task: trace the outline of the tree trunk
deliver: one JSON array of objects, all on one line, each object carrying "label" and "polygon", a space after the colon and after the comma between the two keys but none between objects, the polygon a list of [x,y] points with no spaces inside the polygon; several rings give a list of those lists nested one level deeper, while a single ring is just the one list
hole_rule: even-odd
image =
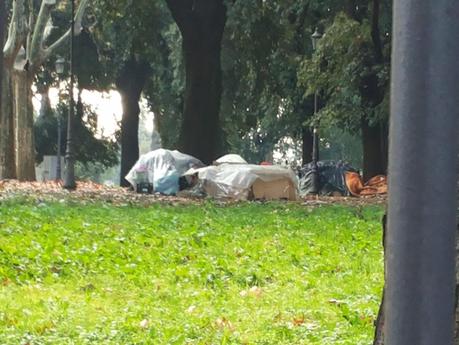
[{"label": "tree trunk", "polygon": [[35,181],[35,152],[33,128],[33,121],[32,91],[31,88],[33,79],[31,74],[26,71],[16,71],[13,76],[14,92],[14,111],[16,118],[16,145],[17,149],[16,154],[16,170],[17,178],[22,181]]},{"label": "tree trunk", "polygon": [[374,49],[375,59],[376,64],[382,63],[383,59],[383,55],[381,38],[379,26],[380,8],[380,0],[373,0],[372,5],[372,10],[371,31],[371,35]]},{"label": "tree trunk", "polygon": [[384,138],[385,132],[380,124],[370,126],[366,120],[362,120],[361,128],[362,132],[363,158],[363,179],[366,181],[375,176],[381,174],[386,174],[387,168],[387,149],[385,143],[388,139]]},{"label": "tree trunk", "polygon": [[131,58],[125,65],[117,81],[117,88],[121,95],[123,112],[121,124],[121,159],[120,186],[130,186],[129,182],[124,178],[139,158],[139,143],[138,139],[139,119],[140,110],[139,103],[141,93],[146,81],[148,72],[148,66],[146,63],[137,61],[135,58]]},{"label": "tree trunk", "polygon": [[3,52],[6,23],[6,12],[5,1],[0,1],[0,82],[0,179],[15,178],[14,142],[14,138],[13,115],[11,105],[11,94],[10,79],[8,70],[4,68],[4,56]]},{"label": "tree trunk", "polygon": [[[455,311],[455,325],[454,344],[459,345],[459,222],[458,222],[456,238],[456,280],[455,303],[454,309]],[[384,338],[385,328],[384,330],[385,318],[384,306],[385,298],[385,286],[383,292],[381,303],[379,309],[378,316],[375,323],[375,333],[373,343],[373,345],[384,345]],[[383,235],[384,257],[386,257],[385,248],[386,217],[384,214],[383,221]],[[459,190],[459,179],[457,188],[459,192]]]},{"label": "tree trunk", "polygon": [[41,102],[40,106],[39,117],[45,117],[54,116],[49,96],[49,85],[43,85],[38,88],[41,98]]},{"label": "tree trunk", "polygon": [[13,105],[12,101],[13,99],[12,95],[11,80],[10,74],[8,70],[4,68],[3,73],[0,115],[0,179],[12,179],[16,178],[15,148],[14,121]]},{"label": "tree trunk", "polygon": [[182,124],[179,141],[179,147],[182,151],[197,157],[206,163],[211,163],[216,157],[219,151],[219,115],[222,89],[221,54],[221,45],[226,19],[226,8],[223,0],[197,0],[193,2],[182,0],[167,0],[168,6],[182,34],[182,45],[185,64],[186,77],[185,98]]},{"label": "tree trunk", "polygon": [[[384,345],[384,334],[385,312],[384,308],[385,296],[385,285],[383,289],[382,297],[379,309],[377,318],[375,322],[375,333],[373,343],[373,345]],[[386,253],[386,247],[385,243],[387,223],[387,215],[385,214],[382,219],[382,243],[384,251],[384,275],[386,270],[386,259],[385,261]]]},{"label": "tree trunk", "polygon": [[310,128],[308,127],[303,127],[302,132],[302,164],[304,165],[312,161],[313,143],[313,134]]},{"label": "tree trunk", "polygon": [[5,31],[6,25],[6,10],[5,1],[0,1],[0,55],[0,110],[1,112],[2,98],[2,84],[3,78],[4,62],[3,64],[4,58],[4,54],[3,50],[4,46]]},{"label": "tree trunk", "polygon": [[[459,345],[459,224],[458,222],[456,237],[456,279],[455,300],[455,321],[456,319],[455,325],[454,344]],[[458,182],[458,187],[459,185],[459,180]]]}]

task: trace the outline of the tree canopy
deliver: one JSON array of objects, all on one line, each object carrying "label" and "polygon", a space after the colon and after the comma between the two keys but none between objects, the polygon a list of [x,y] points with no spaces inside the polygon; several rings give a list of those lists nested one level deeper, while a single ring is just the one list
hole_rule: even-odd
[{"label": "tree canopy", "polygon": [[[122,176],[138,156],[139,100],[144,97],[155,116],[155,127],[165,148],[178,148],[209,162],[221,153],[237,152],[253,163],[273,159],[273,151],[295,150],[296,162],[310,160],[312,148],[312,124],[319,127],[323,157],[346,158],[361,162],[369,175],[384,172],[386,164],[389,77],[391,40],[391,3],[387,0],[301,0],[297,1],[225,0],[218,1],[200,0],[193,2],[177,0],[94,0],[78,18],[81,23],[81,33],[76,40],[76,71],[79,88],[98,91],[117,89],[122,96],[124,114],[120,133],[122,152]],[[68,18],[68,8],[57,0],[57,6],[44,8],[57,28],[46,39],[52,42],[66,36],[65,22]],[[311,35],[317,27],[323,35],[315,52],[312,47]],[[351,147],[358,147],[360,137],[362,149],[343,154],[342,142],[348,140]],[[314,114],[313,95],[317,91],[319,98],[319,112]],[[38,70],[46,71],[52,67],[53,59],[47,59]],[[33,81],[38,85],[44,81],[38,74]],[[23,22],[18,21],[13,29],[20,30]],[[35,23],[40,29],[44,24],[39,20]],[[26,5],[19,0],[14,6]],[[51,74],[51,83],[57,78]],[[15,18],[13,10],[10,22]],[[80,6],[88,5],[82,0]]]}]

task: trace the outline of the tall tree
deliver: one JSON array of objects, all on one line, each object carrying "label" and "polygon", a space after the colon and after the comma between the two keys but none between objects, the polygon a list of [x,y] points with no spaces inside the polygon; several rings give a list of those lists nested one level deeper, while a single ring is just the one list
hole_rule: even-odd
[{"label": "tall tree", "polygon": [[[49,26],[51,19],[51,13],[58,0],[44,0],[40,2],[17,0],[13,2],[12,14],[9,27],[8,38],[4,46],[5,58],[5,68],[12,77],[14,102],[12,108],[15,116],[16,156],[16,176],[22,180],[35,180],[35,160],[33,128],[32,85],[36,75],[43,63],[51,57],[70,40],[70,30],[66,30],[64,34],[49,45],[47,41],[50,33]],[[80,0],[75,19],[75,31],[77,35],[81,32],[83,15],[89,0]]]},{"label": "tall tree", "polygon": [[184,100],[183,119],[180,133],[179,146],[181,150],[195,156],[208,163],[215,159],[219,151],[219,117],[222,89],[221,52],[222,39],[226,21],[226,7],[223,0],[166,0],[167,4],[176,23],[180,30],[182,37],[182,48],[185,68],[186,80]]},{"label": "tall tree", "polygon": [[149,68],[148,64],[144,61],[140,61],[133,55],[124,65],[116,82],[117,89],[121,95],[123,112],[121,126],[121,169],[120,182],[121,186],[128,186],[131,184],[124,178],[128,173],[139,157],[139,142],[138,137],[140,108],[139,105],[140,97],[148,76]]},{"label": "tall tree", "polygon": [[[127,0],[95,0],[95,15],[99,20],[93,31],[96,43],[99,47],[99,69],[103,71],[102,75],[104,80],[98,80],[98,89],[115,89],[121,94],[123,111],[121,125],[121,160],[120,185],[125,186],[130,185],[124,178],[139,157],[139,142],[138,137],[140,108],[139,103],[142,94],[152,75],[152,66],[162,54],[163,46],[161,38],[162,30],[173,21],[168,13],[164,14],[167,9],[162,3],[146,0],[138,0],[134,2]],[[163,83],[162,89],[170,88],[170,83]],[[155,89],[154,93],[158,93]]]},{"label": "tall tree", "polygon": [[[14,129],[12,103],[12,94],[10,72],[7,67],[10,61],[4,61],[4,49],[1,49],[0,88],[1,88],[0,97],[0,179],[9,178],[16,178],[15,152],[14,147]],[[1,27],[0,48],[4,47],[5,42],[4,42],[7,17],[7,9],[5,5],[5,1],[1,1],[0,17]],[[17,32],[24,29],[18,25],[9,28],[13,29]]]},{"label": "tall tree", "polygon": [[[0,4],[0,47],[3,47],[4,43],[4,39],[6,23],[6,10],[5,1],[1,1]],[[3,59],[4,55],[3,53],[3,49],[1,49],[0,54],[0,110],[1,108],[1,102],[2,86],[1,82],[3,79]]]},{"label": "tall tree", "polygon": [[[390,62],[390,43],[388,39],[382,40],[379,27],[381,16],[378,2],[373,6],[362,7],[355,15],[354,19],[341,12],[333,18],[332,24],[327,27],[326,33],[319,43],[318,50],[310,60],[305,60],[300,73],[301,85],[307,88],[306,95],[310,95],[316,90],[320,90],[325,104],[317,116],[323,126],[335,125],[354,133],[360,133],[362,141],[363,153],[363,168],[365,180],[379,174],[385,174],[387,166],[387,139],[388,103],[389,95],[388,91]],[[387,17],[390,13],[390,7],[384,12]],[[385,23],[386,32],[391,31]],[[369,16],[371,20],[365,19]]]}]

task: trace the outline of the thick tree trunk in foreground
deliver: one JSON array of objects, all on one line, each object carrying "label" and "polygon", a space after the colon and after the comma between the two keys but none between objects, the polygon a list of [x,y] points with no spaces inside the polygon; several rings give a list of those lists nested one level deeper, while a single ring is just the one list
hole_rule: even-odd
[{"label": "thick tree trunk in foreground", "polygon": [[17,178],[22,181],[33,181],[36,179],[35,172],[35,151],[33,127],[33,120],[32,92],[31,88],[32,84],[32,75],[26,71],[21,72],[15,72],[13,77],[14,93],[14,111],[16,118],[16,137],[17,149],[16,156]]},{"label": "thick tree trunk in foreground", "polygon": [[[455,300],[455,326],[454,343],[455,345],[459,345],[459,221],[458,223],[456,237],[456,279]],[[458,185],[459,187],[459,183],[458,181]]]},{"label": "thick tree trunk in foreground", "polygon": [[121,95],[123,112],[121,126],[121,161],[120,186],[129,186],[129,182],[124,178],[139,158],[139,143],[138,139],[139,119],[140,110],[139,103],[141,93],[146,81],[148,72],[148,66],[145,62],[140,62],[133,58],[130,59],[124,67],[117,81],[117,88]]},{"label": "thick tree trunk in foreground", "polygon": [[15,144],[14,125],[13,100],[10,74],[8,70],[4,69],[3,71],[2,92],[1,97],[0,120],[0,179],[12,179],[16,178]]},{"label": "thick tree trunk in foreground", "polygon": [[[382,297],[379,309],[377,318],[375,322],[375,333],[374,338],[373,345],[384,345],[384,328],[385,314],[384,310],[385,292],[385,286],[383,289]],[[386,233],[386,225],[387,217],[385,214],[382,219],[382,243],[384,250],[384,275],[386,270],[386,263],[385,259],[386,255],[386,247],[385,243]]]},{"label": "thick tree trunk in foreground", "polygon": [[386,131],[379,125],[370,126],[365,119],[364,121],[363,119],[361,128],[362,132],[363,158],[363,177],[364,181],[367,181],[374,176],[387,173],[387,144]]},{"label": "thick tree trunk in foreground", "polygon": [[[455,325],[454,344],[459,345],[459,223],[457,228],[456,243],[456,282],[455,311],[455,317],[456,321]],[[385,317],[384,308],[385,292],[385,288],[384,288],[381,302],[377,318],[375,322],[375,334],[373,342],[373,345],[384,345],[384,333]],[[383,246],[384,244],[385,233],[386,225],[386,214],[383,219]],[[458,191],[459,189],[459,182],[458,184]]]},{"label": "thick tree trunk in foreground", "polygon": [[167,0],[168,6],[181,32],[183,41],[182,47],[185,63],[186,77],[185,100],[182,125],[180,134],[179,147],[182,151],[197,157],[206,163],[210,163],[215,159],[219,149],[219,117],[222,88],[221,55],[221,45],[226,19],[226,8],[223,0],[197,0],[192,2],[185,0]]}]

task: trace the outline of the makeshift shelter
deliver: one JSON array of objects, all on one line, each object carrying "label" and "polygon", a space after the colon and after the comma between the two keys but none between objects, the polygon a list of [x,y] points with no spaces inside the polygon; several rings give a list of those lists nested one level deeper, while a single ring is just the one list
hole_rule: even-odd
[{"label": "makeshift shelter", "polygon": [[195,157],[182,153],[176,150],[157,149],[141,156],[136,163],[125,177],[133,187],[137,191],[145,185],[150,186],[146,188],[148,192],[156,192],[168,195],[175,195],[179,190],[179,178],[187,171],[191,168],[199,168],[204,167],[203,163]]},{"label": "makeshift shelter", "polygon": [[245,200],[254,199],[273,200],[277,199],[296,200],[298,195],[298,185],[297,178],[292,170],[278,166],[262,166],[247,164],[223,164],[216,166],[211,166],[199,169],[192,169],[184,175],[197,175],[199,183],[209,196],[219,199]]},{"label": "makeshift shelter", "polygon": [[[319,194],[324,195],[333,195],[338,194],[343,196],[347,196],[351,195],[346,183],[346,173],[350,172],[357,173],[357,170],[346,163],[341,161],[319,161],[317,163],[319,178]],[[300,195],[305,196],[311,193],[312,187],[312,173],[313,163],[311,162],[302,167],[299,172],[300,179],[299,181]]]},{"label": "makeshift shelter", "polygon": [[[369,196],[387,193],[387,181],[386,176],[382,175],[375,176],[365,183],[363,182],[359,173],[352,167],[348,164],[341,161],[318,161],[319,185],[319,194],[323,195],[362,196]],[[300,195],[303,197],[311,193],[312,187],[312,162],[302,168],[299,172],[300,178],[299,182],[300,190]]]}]

